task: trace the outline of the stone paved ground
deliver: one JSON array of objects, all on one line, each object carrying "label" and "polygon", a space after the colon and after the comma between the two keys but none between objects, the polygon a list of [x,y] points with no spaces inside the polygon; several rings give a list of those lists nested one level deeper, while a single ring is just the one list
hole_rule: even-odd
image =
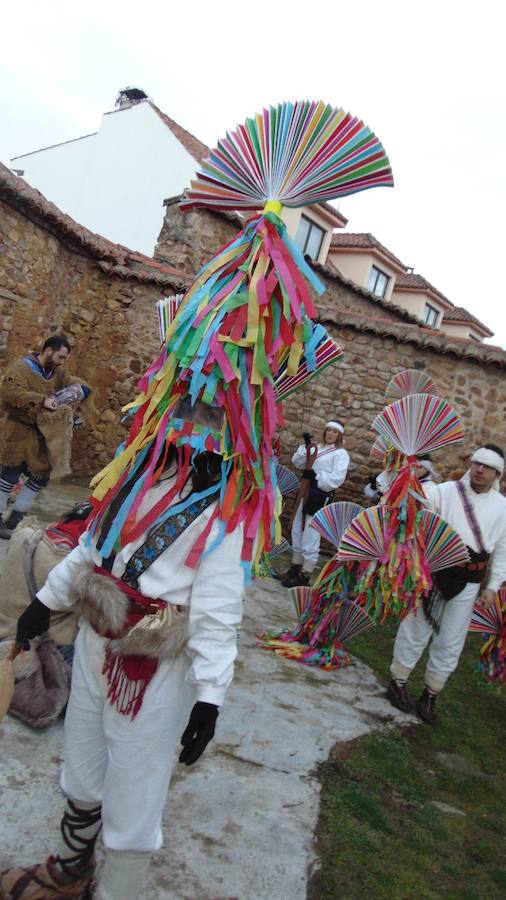
[{"label": "stone paved ground", "polygon": [[[316,774],[317,763],[327,759],[333,746],[389,724],[402,724],[413,720],[394,710],[383,697],[383,689],[370,669],[357,661],[346,670],[329,674],[285,660],[256,647],[255,636],[263,627],[277,629],[294,621],[286,591],[273,580],[255,582],[248,591],[236,676],[220,718],[215,741],[194,768],[176,767],[165,813],[165,846],[155,858],[150,887],[144,900],[290,900],[305,899],[308,874],[317,863],[313,838],[318,812],[320,787]],[[62,750],[62,724],[37,733],[7,716],[0,725],[0,868],[16,863],[26,864],[42,858],[54,844],[62,801],[57,782]],[[74,485],[46,491],[44,516],[48,519],[87,494],[84,486]],[[0,553],[5,554],[5,542],[0,542]]]}]

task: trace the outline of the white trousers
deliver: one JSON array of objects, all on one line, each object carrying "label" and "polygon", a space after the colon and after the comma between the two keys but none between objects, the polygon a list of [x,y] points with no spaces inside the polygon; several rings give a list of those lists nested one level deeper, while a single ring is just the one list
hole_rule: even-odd
[{"label": "white trousers", "polygon": [[394,679],[407,680],[432,636],[424,681],[431,691],[438,692],[443,688],[447,680],[456,668],[465,643],[474,605],[481,585],[469,583],[458,595],[446,602],[439,633],[435,632],[420,608],[416,614],[411,613],[402,621],[396,635],[391,672]]},{"label": "white trousers", "polygon": [[316,566],[318,561],[321,536],[314,528],[310,527],[312,516],[308,515],[305,516],[305,528],[302,527],[302,502],[300,502],[293,521],[291,533],[292,547],[292,562],[295,564],[302,564],[305,572],[311,573]]},{"label": "white trousers", "polygon": [[76,802],[102,804],[103,842],[107,849],[123,851],[155,851],[162,845],[161,822],[171,775],[174,754],[195,700],[194,688],[183,681],[190,662],[184,651],[174,662],[161,662],[145,693],[141,708],[134,719],[121,714],[107,700],[107,683],[102,671],[104,660],[105,641],[87,624],[83,624],[76,639],[71,692],[65,720],[64,763],[61,782],[64,793]]}]

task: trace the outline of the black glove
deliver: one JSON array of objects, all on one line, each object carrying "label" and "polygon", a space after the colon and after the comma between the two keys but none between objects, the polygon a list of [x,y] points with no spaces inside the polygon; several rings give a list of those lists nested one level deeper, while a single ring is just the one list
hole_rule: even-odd
[{"label": "black glove", "polygon": [[24,650],[29,650],[30,646],[28,640],[44,633],[49,628],[50,614],[50,610],[36,597],[21,615],[17,622],[16,643],[22,646]]},{"label": "black glove", "polygon": [[316,475],[315,471],[311,468],[307,468],[303,470],[303,477],[313,482],[317,481],[316,480]]},{"label": "black glove", "polygon": [[179,756],[179,761],[189,766],[195,763],[202,754],[214,735],[216,722],[218,715],[218,707],[214,704],[198,701],[194,706],[190,715],[189,722],[182,736],[181,741],[183,748]]}]

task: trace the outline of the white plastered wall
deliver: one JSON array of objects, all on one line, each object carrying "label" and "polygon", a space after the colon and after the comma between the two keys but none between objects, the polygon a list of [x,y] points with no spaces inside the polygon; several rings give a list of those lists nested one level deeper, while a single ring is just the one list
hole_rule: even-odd
[{"label": "white plastered wall", "polygon": [[81,225],[127,247],[152,255],[163,221],[163,199],[181,193],[195,175],[198,164],[184,148],[147,102],[105,114],[102,118],[99,131],[91,136],[17,158],[12,164],[23,170],[25,179]]}]

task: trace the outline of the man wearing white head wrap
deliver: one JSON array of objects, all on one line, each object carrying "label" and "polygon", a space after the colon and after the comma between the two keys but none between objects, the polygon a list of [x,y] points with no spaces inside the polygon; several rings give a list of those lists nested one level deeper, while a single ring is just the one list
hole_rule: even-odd
[{"label": "man wearing white head wrap", "polygon": [[[397,633],[391,669],[392,678],[387,695],[392,705],[409,712],[413,708],[406,690],[407,679],[432,637],[425,677],[425,688],[415,707],[419,716],[431,725],[435,720],[435,699],[456,667],[464,645],[475,601],[485,607],[491,604],[495,593],[506,578],[506,498],[499,493],[499,483],[504,470],[504,455],[500,447],[489,443],[472,454],[470,468],[460,481],[451,481],[440,484],[423,484],[428,508],[442,517],[460,536],[469,549],[471,560],[467,565],[444,570],[435,576],[435,587],[424,610],[409,614],[402,622]],[[442,605],[442,615],[437,614],[434,603]]]},{"label": "man wearing white head wrap", "polygon": [[281,581],[287,587],[309,584],[311,575],[318,561],[321,534],[309,526],[315,512],[332,500],[332,494],[345,480],[350,460],[349,455],[343,446],[344,426],[336,420],[329,420],[326,425],[321,441],[318,445],[312,444],[301,444],[292,458],[292,463],[299,469],[303,469],[303,480],[307,489],[303,498],[301,492],[292,525],[292,565]]}]

